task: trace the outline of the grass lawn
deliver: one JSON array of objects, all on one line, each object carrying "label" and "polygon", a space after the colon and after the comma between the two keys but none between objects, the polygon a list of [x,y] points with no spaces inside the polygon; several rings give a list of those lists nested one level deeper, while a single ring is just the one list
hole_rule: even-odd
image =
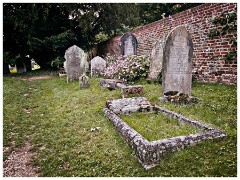
[{"label": "grass lawn", "polygon": [[198,128],[187,123],[180,122],[176,119],[165,116],[160,113],[157,114],[155,113],[138,112],[130,115],[131,116],[127,115],[120,116],[125,122],[138,132],[145,138],[149,141],[154,141],[173,137],[186,135],[191,134],[195,134],[201,131],[202,133],[203,129]]},{"label": "grass lawn", "polygon": [[[157,84],[149,84],[143,81],[138,83],[144,85],[145,97],[151,102],[159,105],[198,121],[205,122],[215,127],[226,131],[228,135],[224,138],[203,142],[163,158],[160,164],[156,167],[146,171],[137,160],[132,150],[121,137],[108,119],[104,117],[102,109],[105,106],[106,100],[121,98],[120,90],[111,91],[99,87],[99,78],[94,78],[90,80],[91,85],[89,89],[80,90],[78,81],[66,84],[66,77],[60,78],[56,76],[50,79],[24,80],[11,76],[3,77],[3,147],[11,146],[10,150],[16,147],[20,147],[27,138],[35,148],[31,149],[39,155],[32,160],[40,167],[40,176],[48,176],[123,176],[127,177],[138,176],[172,176],[176,177],[195,176],[237,176],[237,87],[229,85],[195,83],[192,89],[192,94],[200,99],[199,104],[182,106],[164,102],[160,102],[156,99],[161,96],[161,86]],[[161,124],[165,127],[168,126],[172,134],[171,125],[174,129],[174,124],[165,123]],[[148,116],[145,125],[150,125],[151,116]],[[9,155],[10,151],[4,152],[4,160]],[[136,119],[137,114],[130,118],[125,116],[125,119]],[[100,129],[95,131],[90,130],[96,127],[100,127]],[[146,127],[147,132],[140,132],[144,134],[150,133]],[[154,131],[158,131],[156,124]],[[169,133],[164,132],[163,137]],[[185,129],[184,132],[192,132]],[[40,75],[49,73],[40,73]]]}]

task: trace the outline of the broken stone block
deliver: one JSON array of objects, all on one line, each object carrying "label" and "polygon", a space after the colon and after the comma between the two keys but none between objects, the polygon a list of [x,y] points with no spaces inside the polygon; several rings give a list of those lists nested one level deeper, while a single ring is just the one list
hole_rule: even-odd
[{"label": "broken stone block", "polygon": [[122,88],[122,98],[128,97],[130,94],[134,94],[135,96],[135,94],[139,96],[142,96],[143,94],[143,86],[141,85],[138,85],[134,86],[127,86]]}]

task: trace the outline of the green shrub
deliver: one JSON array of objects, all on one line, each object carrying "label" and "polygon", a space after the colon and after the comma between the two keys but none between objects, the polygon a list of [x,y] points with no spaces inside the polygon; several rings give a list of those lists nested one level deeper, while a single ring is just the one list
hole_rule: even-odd
[{"label": "green shrub", "polygon": [[149,70],[150,60],[148,56],[139,56],[134,55],[130,56],[108,56],[105,58],[107,61],[108,66],[105,71],[104,73],[105,77],[109,78],[120,79],[126,82],[132,82],[140,79],[141,78],[146,78],[148,74]]}]

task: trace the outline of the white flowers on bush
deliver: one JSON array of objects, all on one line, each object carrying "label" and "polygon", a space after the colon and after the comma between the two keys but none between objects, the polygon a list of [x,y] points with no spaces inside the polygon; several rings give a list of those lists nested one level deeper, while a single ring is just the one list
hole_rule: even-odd
[{"label": "white flowers on bush", "polygon": [[105,77],[113,79],[115,78],[123,80],[123,81],[132,82],[138,79],[146,77],[149,71],[149,67],[150,61],[148,56],[138,56],[134,55],[132,56],[108,56],[105,58],[107,62],[108,66],[105,70],[104,75],[106,76]]}]

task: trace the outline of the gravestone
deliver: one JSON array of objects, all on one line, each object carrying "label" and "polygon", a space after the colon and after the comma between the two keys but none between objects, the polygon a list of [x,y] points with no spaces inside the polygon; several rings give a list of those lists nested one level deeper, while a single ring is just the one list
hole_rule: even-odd
[{"label": "gravestone", "polygon": [[127,33],[123,35],[120,40],[120,46],[122,53],[122,55],[136,55],[138,42],[137,41],[136,37],[132,34],[131,33]]},{"label": "gravestone", "polygon": [[98,56],[96,57],[94,57],[91,61],[91,77],[97,77],[101,76],[101,75],[104,71],[106,67],[106,61],[102,58]]},{"label": "gravestone", "polygon": [[79,79],[80,89],[87,88],[91,87],[90,86],[89,79],[89,77],[85,75],[87,74],[83,74],[83,75],[79,77]]},{"label": "gravestone", "polygon": [[192,72],[192,63],[193,49],[193,45],[191,37],[187,30],[184,26],[179,26],[175,28],[168,34],[168,36],[167,37],[163,55],[163,61],[162,82],[163,96],[168,93],[171,92],[177,92],[178,96],[180,94],[185,94],[189,96],[191,95]]},{"label": "gravestone", "polygon": [[152,49],[150,56],[150,66],[149,71],[148,80],[157,80],[160,73],[161,73],[162,69],[163,56],[164,46],[166,39],[166,35],[164,34],[155,44]]},{"label": "gravestone", "polygon": [[84,74],[86,72],[86,68],[88,64],[87,60],[86,62],[86,57],[84,51],[80,48],[75,45],[73,45],[73,46],[67,49],[65,53],[66,65],[67,81],[68,82],[70,82],[74,80],[78,80],[80,76]]}]

